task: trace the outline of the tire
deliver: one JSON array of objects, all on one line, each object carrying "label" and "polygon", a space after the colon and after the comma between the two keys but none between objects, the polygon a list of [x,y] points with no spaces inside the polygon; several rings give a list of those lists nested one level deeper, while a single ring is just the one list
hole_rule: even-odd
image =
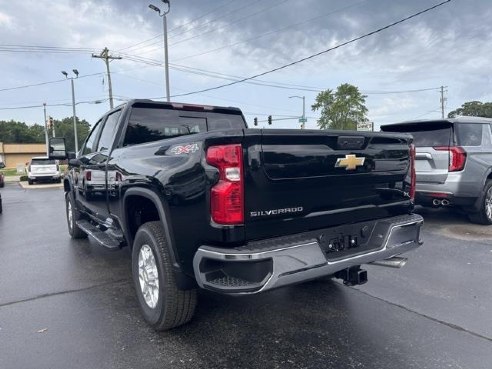
[{"label": "tire", "polygon": [[492,225],[492,180],[488,180],[485,185],[484,190],[478,201],[474,212],[468,214],[470,220],[474,223],[486,225]]},{"label": "tire", "polygon": [[72,192],[68,192],[65,196],[66,207],[66,211],[68,230],[71,238],[75,239],[79,239],[86,238],[87,234],[77,226],[76,221],[81,219],[80,211],[76,209],[75,203]]},{"label": "tire", "polygon": [[[158,331],[167,330],[184,324],[190,321],[194,313],[197,299],[196,289],[188,290],[181,290],[177,287],[172,267],[172,261],[162,224],[158,221],[144,223],[136,233],[132,251],[132,273],[140,309],[146,322]],[[150,292],[144,297],[143,288]],[[143,267],[145,262],[147,268]]]}]

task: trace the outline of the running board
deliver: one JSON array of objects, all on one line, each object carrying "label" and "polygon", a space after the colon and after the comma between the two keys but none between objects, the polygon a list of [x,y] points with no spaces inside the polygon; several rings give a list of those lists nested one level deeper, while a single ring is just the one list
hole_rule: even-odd
[{"label": "running board", "polygon": [[96,227],[86,220],[78,220],[76,223],[78,227],[94,239],[98,244],[111,250],[120,250],[120,242],[116,239],[110,236],[105,232]]}]

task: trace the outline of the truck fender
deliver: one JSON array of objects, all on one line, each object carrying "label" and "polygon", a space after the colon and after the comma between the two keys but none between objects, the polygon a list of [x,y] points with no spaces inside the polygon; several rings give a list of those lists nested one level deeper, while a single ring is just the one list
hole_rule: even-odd
[{"label": "truck fender", "polygon": [[145,188],[130,188],[124,193],[123,200],[124,208],[122,214],[122,223],[124,226],[124,231],[128,241],[131,246],[133,243],[133,238],[129,235],[126,216],[127,212],[127,197],[134,195],[144,197],[151,201],[157,209],[161,222],[163,226],[166,239],[172,261],[173,269],[178,287],[184,290],[196,287],[196,282],[182,271],[180,263],[178,262],[176,246],[173,240],[169,223],[167,213],[161,199],[156,193],[149,189]]}]

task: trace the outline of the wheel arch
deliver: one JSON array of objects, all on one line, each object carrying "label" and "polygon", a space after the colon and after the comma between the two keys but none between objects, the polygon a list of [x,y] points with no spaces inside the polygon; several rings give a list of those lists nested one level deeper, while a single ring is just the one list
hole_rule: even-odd
[{"label": "wheel arch", "polygon": [[[163,227],[169,251],[172,261],[173,268],[178,285],[183,289],[190,289],[196,287],[195,280],[186,275],[182,270],[177,249],[173,237],[169,219],[169,213],[161,199],[156,193],[149,189],[145,188],[130,188],[125,193],[123,197],[122,222],[124,226],[124,233],[130,247],[132,247],[135,235],[139,225],[143,224],[149,221],[160,221]],[[135,210],[147,205],[145,217],[143,222],[139,224],[135,224],[133,219]],[[135,206],[136,203],[140,206]],[[152,208],[147,208],[152,205]]]}]

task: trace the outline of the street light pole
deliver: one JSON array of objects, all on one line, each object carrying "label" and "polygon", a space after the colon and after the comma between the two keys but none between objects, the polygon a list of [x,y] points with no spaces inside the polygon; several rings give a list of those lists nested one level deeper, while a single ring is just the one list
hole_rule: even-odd
[{"label": "street light pole", "polygon": [[[69,80],[71,80],[72,102],[73,112],[73,121],[74,133],[75,149],[75,153],[78,153],[78,138],[76,120],[76,111],[75,100],[74,83],[74,79],[73,77]],[[78,78],[78,73],[77,76]]]},{"label": "street light pole", "polygon": [[166,99],[169,103],[170,99],[170,90],[169,73],[168,50],[167,27],[167,19],[166,15],[170,12],[170,4],[169,0],[160,0],[167,5],[167,10],[161,12],[161,9],[151,4],[150,3],[149,8],[157,12],[163,19],[163,25],[164,47],[164,57],[165,77],[166,95]]},{"label": "street light pole", "polygon": [[45,135],[46,149],[47,157],[49,157],[49,142],[48,131],[47,122],[46,107],[46,103],[43,103],[44,115],[44,121]]},{"label": "street light pole", "polygon": [[60,72],[68,79],[70,79],[71,83],[72,100],[73,114],[74,139],[75,143],[75,149],[76,155],[78,152],[78,138],[76,120],[76,112],[75,101],[74,82],[74,78],[78,78],[79,73],[77,69],[73,69],[73,73],[75,74],[75,77],[68,77],[68,73],[64,71]]},{"label": "street light pole", "polygon": [[168,47],[167,26],[167,19],[166,15],[169,11],[170,7],[170,4],[168,10],[168,11],[164,13],[163,17],[164,41],[165,66],[166,91],[166,94],[167,102],[170,102],[170,94],[169,77],[169,73],[168,52]]},{"label": "street light pole", "polygon": [[291,96],[288,98],[298,98],[303,100],[303,108],[301,120],[301,129],[303,129],[305,128],[305,124],[307,120],[306,121],[305,112],[305,96]]}]

